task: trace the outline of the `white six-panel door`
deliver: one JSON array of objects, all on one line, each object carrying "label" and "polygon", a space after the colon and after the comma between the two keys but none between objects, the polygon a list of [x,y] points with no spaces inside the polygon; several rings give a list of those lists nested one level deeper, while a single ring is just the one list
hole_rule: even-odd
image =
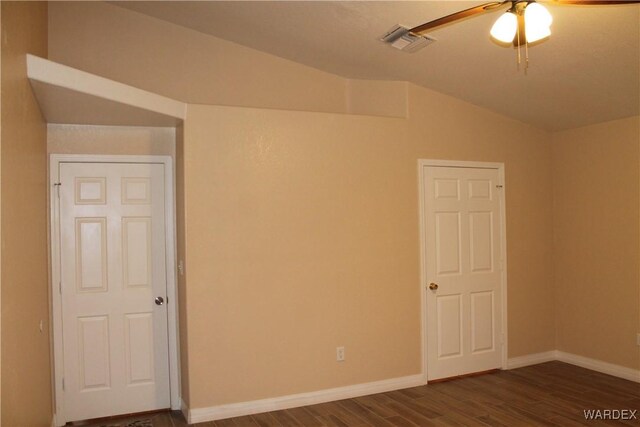
[{"label": "white six-panel door", "polygon": [[169,408],[170,401],[167,311],[167,285],[165,235],[164,164],[78,163],[60,163],[60,255],[64,368],[64,411],[67,422],[114,415]]},{"label": "white six-panel door", "polygon": [[426,287],[427,357],[428,381],[500,368],[502,364],[502,325],[501,216],[500,177],[498,169],[455,167],[425,166],[423,188],[424,203]]}]

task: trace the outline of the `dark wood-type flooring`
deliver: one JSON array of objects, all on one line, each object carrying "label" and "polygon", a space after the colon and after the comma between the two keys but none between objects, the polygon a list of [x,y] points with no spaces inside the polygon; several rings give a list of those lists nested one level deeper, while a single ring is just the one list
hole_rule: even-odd
[{"label": "dark wood-type flooring", "polygon": [[[199,424],[196,426],[219,427],[272,427],[293,426],[320,427],[463,426],[576,426],[581,425],[598,426],[603,425],[640,426],[640,384],[559,362],[550,362],[542,364],[506,371],[362,397]],[[588,409],[615,409],[638,410],[635,420],[617,421],[585,420],[584,411]],[[137,418],[150,418],[154,427],[183,427],[187,425],[179,411]],[[90,426],[125,426],[136,418],[96,424]]]}]

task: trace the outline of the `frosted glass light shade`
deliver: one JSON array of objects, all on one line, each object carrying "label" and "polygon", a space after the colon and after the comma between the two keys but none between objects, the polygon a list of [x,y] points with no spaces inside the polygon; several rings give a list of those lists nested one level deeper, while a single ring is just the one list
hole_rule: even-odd
[{"label": "frosted glass light shade", "polygon": [[524,13],[525,25],[525,35],[528,43],[532,43],[550,36],[551,32],[549,28],[553,20],[552,16],[545,7],[537,3],[531,3],[526,6]]},{"label": "frosted glass light shade", "polygon": [[529,3],[526,7],[524,12],[525,22],[525,26],[548,27],[552,24],[553,18],[549,11],[543,6],[537,3]]},{"label": "frosted glass light shade", "polygon": [[499,41],[504,43],[508,43],[512,42],[515,37],[517,30],[518,24],[516,15],[510,12],[507,12],[497,19],[492,28],[490,32],[491,36],[495,39]]},{"label": "frosted glass light shade", "polygon": [[533,43],[543,39],[550,36],[551,34],[550,28],[547,26],[530,26],[525,23],[525,33],[526,39],[528,43]]}]

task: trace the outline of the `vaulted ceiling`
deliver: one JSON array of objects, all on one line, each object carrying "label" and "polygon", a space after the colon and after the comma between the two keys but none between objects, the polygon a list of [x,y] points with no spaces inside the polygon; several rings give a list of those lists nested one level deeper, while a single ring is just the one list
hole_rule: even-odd
[{"label": "vaulted ceiling", "polygon": [[495,45],[489,38],[489,29],[502,12],[492,12],[440,28],[430,33],[437,42],[415,53],[401,52],[377,40],[395,24],[413,26],[483,2],[455,1],[223,1],[116,2],[121,6],[167,21],[348,78],[386,80],[405,80],[467,101],[547,130],[561,130],[640,114],[640,4],[596,6],[560,6],[550,1],[544,2],[554,17],[551,39],[529,49],[529,68],[517,64],[517,50]]}]

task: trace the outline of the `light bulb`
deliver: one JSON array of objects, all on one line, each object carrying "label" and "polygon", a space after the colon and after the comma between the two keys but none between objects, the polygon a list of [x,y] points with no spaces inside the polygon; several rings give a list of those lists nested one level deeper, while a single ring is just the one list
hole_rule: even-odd
[{"label": "light bulb", "polygon": [[515,14],[510,12],[506,12],[506,13],[496,20],[490,32],[491,36],[497,40],[504,43],[511,43],[516,35],[518,25],[517,18]]}]

